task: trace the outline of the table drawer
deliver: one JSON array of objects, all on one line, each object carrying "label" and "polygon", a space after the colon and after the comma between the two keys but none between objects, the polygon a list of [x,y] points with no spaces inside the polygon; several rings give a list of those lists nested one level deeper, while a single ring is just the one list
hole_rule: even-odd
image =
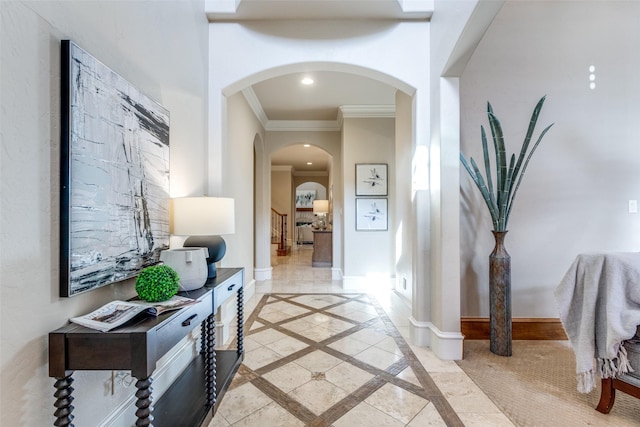
[{"label": "table drawer", "polygon": [[174,346],[192,330],[203,321],[204,321],[211,312],[211,294],[209,293],[197,303],[184,309],[171,319],[171,321],[158,329],[157,334],[157,345],[156,350],[158,355],[164,354]]},{"label": "table drawer", "polygon": [[239,289],[243,286],[243,277],[242,272],[238,272],[225,282],[220,285],[215,287],[214,294],[214,306],[213,308],[214,312],[228,299],[234,296]]}]

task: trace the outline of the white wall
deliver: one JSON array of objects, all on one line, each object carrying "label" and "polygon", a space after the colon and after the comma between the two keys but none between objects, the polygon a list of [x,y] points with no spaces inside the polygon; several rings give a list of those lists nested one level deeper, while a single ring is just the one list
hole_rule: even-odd
[{"label": "white wall", "polygon": [[[387,278],[395,277],[395,226],[395,130],[394,119],[383,118],[377,119],[349,119],[343,121],[343,165],[344,187],[344,253],[345,259],[344,276],[365,277],[370,274]],[[355,163],[386,163],[388,167],[388,197],[380,196],[387,199],[387,231],[368,231],[356,230]]]},{"label": "white wall", "polygon": [[[43,426],[53,424],[53,380],[48,377],[48,332],[66,324],[68,318],[87,312],[110,300],[133,296],[132,283],[116,284],[71,298],[58,298],[59,199],[60,39],[70,38],[171,111],[171,194],[201,194],[205,187],[206,92],[207,84],[207,25],[202,1],[104,1],[82,2],[57,1],[39,2],[1,1],[0,6],[1,109],[0,206],[0,254],[1,400],[2,426]],[[110,395],[110,372],[90,372],[75,374],[75,425],[96,425],[132,393],[133,389],[119,389],[116,395]]]},{"label": "white wall", "polygon": [[[212,114],[210,125],[209,160],[209,183],[221,182],[220,175],[224,174],[225,165],[221,164],[217,154],[225,142],[226,98],[252,84],[268,78],[297,71],[322,70],[340,71],[369,77],[391,85],[409,94],[418,93],[414,105],[416,139],[422,139],[424,145],[428,132],[428,68],[429,24],[425,22],[351,21],[345,22],[321,21],[270,21],[242,23],[217,22],[210,25],[210,110]],[[334,208],[333,232],[335,239],[342,231],[342,211]],[[339,177],[334,172],[334,201],[341,200]],[[338,246],[334,244],[334,264],[345,261]],[[416,39],[418,44],[407,41]]]},{"label": "white wall", "polygon": [[227,126],[228,131],[227,142],[221,155],[224,159],[225,171],[222,177],[222,190],[219,194],[225,197],[232,197],[235,201],[235,216],[236,222],[235,233],[224,237],[227,244],[227,253],[221,263],[222,267],[245,267],[245,284],[253,282],[254,252],[254,142],[256,135],[262,135],[264,131],[242,94],[238,93],[228,99],[229,120]]},{"label": "white wall", "polygon": [[[640,3],[623,1],[559,2],[515,1],[506,2],[470,60],[461,78],[462,108],[462,152],[481,160],[480,125],[486,125],[486,102],[490,101],[504,128],[509,151],[519,150],[534,105],[543,94],[548,97],[538,122],[538,133],[545,125],[555,122],[530,162],[510,218],[506,246],[511,256],[513,317],[558,317],[553,291],[578,253],[596,251],[639,251],[640,244],[640,215],[627,212],[628,199],[640,199],[640,120],[640,81],[637,77],[640,61]],[[461,240],[462,314],[469,316],[488,316],[488,257],[493,247],[490,218],[466,172],[461,170],[462,201]],[[589,65],[595,65],[596,90],[589,90]]]}]

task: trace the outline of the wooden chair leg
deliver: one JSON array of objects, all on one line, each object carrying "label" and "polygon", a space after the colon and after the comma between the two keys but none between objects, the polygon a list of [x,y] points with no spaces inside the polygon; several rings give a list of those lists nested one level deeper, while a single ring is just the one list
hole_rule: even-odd
[{"label": "wooden chair leg", "polygon": [[613,385],[613,378],[607,378],[601,380],[601,395],[600,400],[596,408],[596,410],[604,414],[608,414],[612,408],[615,400],[615,389]]}]

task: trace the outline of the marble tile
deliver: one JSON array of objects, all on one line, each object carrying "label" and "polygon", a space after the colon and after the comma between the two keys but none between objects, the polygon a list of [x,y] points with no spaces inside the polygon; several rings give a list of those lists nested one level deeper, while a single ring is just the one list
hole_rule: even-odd
[{"label": "marble tile", "polygon": [[365,350],[353,356],[357,359],[363,362],[382,370],[384,370],[403,357],[372,346]]},{"label": "marble tile", "polygon": [[301,341],[290,337],[286,337],[282,339],[269,344],[269,348],[284,357],[308,347],[308,345]]},{"label": "marble tile", "polygon": [[271,312],[260,316],[260,317],[265,320],[273,323],[277,323],[290,318],[291,316],[288,314],[284,312],[280,311],[273,311]]},{"label": "marble tile", "polygon": [[477,386],[464,372],[438,372],[430,374],[435,383],[454,410],[458,413],[466,412],[479,414],[500,413],[495,405]]},{"label": "marble tile", "polygon": [[269,329],[251,334],[247,336],[262,345],[268,345],[274,342],[282,339],[288,336],[283,333],[273,329]]},{"label": "marble tile", "polygon": [[315,351],[296,360],[295,363],[307,369],[312,372],[325,372],[341,363],[341,360],[322,351]]},{"label": "marble tile", "polygon": [[217,412],[229,423],[233,424],[272,402],[270,398],[260,391],[250,383],[246,383],[236,388],[228,390],[223,399]]},{"label": "marble tile", "polygon": [[402,356],[402,352],[401,351],[398,347],[393,337],[386,337],[381,341],[374,345],[376,347],[389,352],[397,355]]},{"label": "marble tile", "polygon": [[[382,280],[375,290],[370,280],[364,282],[355,280],[331,281],[331,268],[311,268],[312,246],[292,250],[292,256],[277,257],[273,251],[273,280],[255,283],[256,293],[245,303],[246,315],[255,307],[261,307],[260,317],[279,326],[293,335],[299,334],[319,343],[362,322],[373,322],[363,329],[331,343],[328,347],[345,355],[346,361],[317,349],[269,372],[260,369],[261,377],[255,379],[255,373],[245,370],[247,377],[236,376],[209,427],[250,427],[301,426],[326,410],[327,426],[344,427],[402,427],[445,426],[455,421],[445,412],[444,419],[431,402],[349,363],[348,355],[379,369],[385,369],[403,357],[401,349],[386,331],[386,324],[377,318],[380,307],[409,343],[411,306],[408,302],[389,290],[389,284]],[[440,360],[427,348],[409,346],[419,361],[431,375],[438,388],[434,391],[443,394],[466,426],[512,426],[509,421],[469,379],[454,362]],[[287,334],[270,328],[257,319],[246,332],[244,367],[256,370],[305,348],[307,344]],[[408,382],[407,388],[422,387],[410,365],[396,376]],[[343,399],[364,385],[375,390],[361,402]],[[287,399],[293,399],[303,406],[297,406]],[[288,320],[300,315],[307,315],[292,321]],[[340,321],[332,313],[345,319]],[[365,293],[376,299],[371,301]]]},{"label": "marble tile", "polygon": [[256,349],[262,346],[258,343],[250,338],[245,338],[243,341],[244,348],[245,352],[248,352]]},{"label": "marble tile", "polygon": [[420,383],[412,368],[408,367],[405,369],[397,375],[397,377],[402,379],[415,385],[420,386]]},{"label": "marble tile", "polygon": [[281,327],[289,330],[293,332],[301,334],[303,332],[316,326],[316,325],[303,319],[299,319],[293,321],[287,322],[280,325]]},{"label": "marble tile", "polygon": [[250,351],[246,351],[243,363],[245,365],[251,369],[254,370],[274,362],[282,358],[281,355],[266,347],[262,346]]},{"label": "marble tile", "polygon": [[349,363],[344,362],[325,372],[325,376],[326,380],[339,387],[347,393],[352,393],[375,376]]},{"label": "marble tile", "polygon": [[458,415],[466,427],[484,427],[488,426],[497,427],[514,427],[514,425],[503,413],[494,413],[488,414],[459,412]]},{"label": "marble tile", "polygon": [[363,402],[359,404],[346,414],[333,423],[333,427],[402,427],[406,424],[398,420],[377,409],[373,406]]},{"label": "marble tile", "polygon": [[265,325],[259,322],[260,321],[256,321],[250,326],[252,327],[248,330],[253,330],[258,329],[264,326]]},{"label": "marble tile", "polygon": [[300,336],[301,335],[312,340],[319,342],[331,337],[337,333],[330,330],[322,326],[315,326],[300,332]]},{"label": "marble tile", "polygon": [[410,422],[429,402],[425,399],[418,396],[392,384],[387,383],[364,401],[369,404],[398,420],[406,424]]},{"label": "marble tile", "polygon": [[349,337],[346,337],[328,345],[329,347],[347,355],[354,355],[363,351],[371,346],[365,342],[353,339]]},{"label": "marble tile", "polygon": [[350,335],[351,338],[357,340],[361,341],[370,345],[374,345],[378,343],[384,339],[388,337],[388,335],[379,332],[370,328],[366,328],[361,330]]},{"label": "marble tile", "polygon": [[291,362],[266,374],[262,377],[286,393],[312,380],[312,374],[310,371],[295,363]]},{"label": "marble tile", "polygon": [[[437,410],[432,403],[429,402],[411,421],[406,427],[444,427],[447,425],[440,415]],[[482,424],[482,427],[495,426],[492,423]],[[465,426],[469,426],[470,424],[464,423]]]},{"label": "marble tile", "polygon": [[302,427],[306,424],[299,420],[279,405],[273,402],[237,422],[233,424],[233,427],[248,427],[263,426],[268,427],[273,426]]},{"label": "marble tile", "polygon": [[418,359],[428,372],[450,372],[461,373],[463,372],[459,366],[453,361],[440,360],[429,348],[421,347],[410,344],[410,347]]},{"label": "marble tile", "polygon": [[347,393],[337,386],[325,380],[312,380],[297,388],[288,393],[293,398],[317,415],[319,415],[348,395]]}]

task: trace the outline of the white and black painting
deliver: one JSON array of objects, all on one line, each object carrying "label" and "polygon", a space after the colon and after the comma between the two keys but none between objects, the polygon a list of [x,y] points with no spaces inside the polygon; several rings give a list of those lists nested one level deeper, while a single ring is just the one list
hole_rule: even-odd
[{"label": "white and black painting", "polygon": [[386,198],[356,198],[356,231],[383,231],[388,229],[388,203]]},{"label": "white and black painting", "polygon": [[387,174],[388,164],[367,164],[356,164],[356,168],[355,172],[356,178],[356,196],[387,196],[388,184]]},{"label": "white and black painting", "polygon": [[157,263],[160,251],[169,247],[169,111],[143,94],[123,78],[69,40],[62,40],[62,53],[61,208],[61,258],[60,291],[62,296],[72,296],[92,289],[135,276],[143,267]]}]

